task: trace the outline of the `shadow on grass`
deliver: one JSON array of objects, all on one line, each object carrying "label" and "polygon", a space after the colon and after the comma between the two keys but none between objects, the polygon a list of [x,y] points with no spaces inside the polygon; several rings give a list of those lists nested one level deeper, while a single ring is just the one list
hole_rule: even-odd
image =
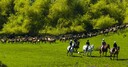
[{"label": "shadow on grass", "polygon": [[111,57],[109,56],[90,56],[95,58],[98,57],[96,58],[107,57]]},{"label": "shadow on grass", "polygon": [[77,56],[73,55],[72,57],[77,57],[82,58],[82,56]]},{"label": "shadow on grass", "polygon": [[100,58],[100,56],[90,56],[93,58]]},{"label": "shadow on grass", "polygon": [[118,61],[128,61],[128,58],[122,59],[123,58],[116,60]]},{"label": "shadow on grass", "polygon": [[3,64],[0,60],[0,67],[7,67],[7,65]]},{"label": "shadow on grass", "polygon": [[106,57],[111,57],[109,56],[103,56]]}]

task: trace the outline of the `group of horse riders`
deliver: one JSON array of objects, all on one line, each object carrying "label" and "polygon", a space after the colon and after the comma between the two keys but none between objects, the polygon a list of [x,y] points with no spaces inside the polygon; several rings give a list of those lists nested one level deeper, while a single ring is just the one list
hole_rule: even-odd
[{"label": "group of horse riders", "polygon": [[[116,51],[118,46],[117,45],[116,41],[114,41],[113,48],[112,47],[112,52],[115,52]],[[101,52],[104,48],[105,49],[106,44],[107,45],[104,39],[102,41]],[[108,43],[108,45],[109,45],[109,44]]]},{"label": "group of horse riders", "polygon": [[[76,44],[80,42],[76,39],[74,39],[74,44],[72,39],[71,41],[70,39],[70,44],[69,42],[70,46],[69,50],[72,48],[70,47],[75,47],[75,45],[77,45],[79,49],[79,45]],[[107,45],[104,39],[102,39],[102,43],[100,44],[102,44],[100,50],[103,51],[104,50],[106,45]],[[116,51],[118,46],[117,45],[116,41],[114,41],[113,48],[112,47],[112,52]],[[86,50],[87,52],[89,45],[90,47],[90,43],[88,39],[86,43],[87,47]],[[108,45],[109,45],[109,44],[108,43]]]}]

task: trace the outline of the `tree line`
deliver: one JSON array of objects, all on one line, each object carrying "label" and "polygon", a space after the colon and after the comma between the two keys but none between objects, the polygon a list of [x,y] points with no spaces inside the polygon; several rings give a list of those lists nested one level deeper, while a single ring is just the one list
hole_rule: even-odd
[{"label": "tree line", "polygon": [[0,34],[19,34],[17,35],[26,34],[34,35],[37,34],[51,34],[56,35],[69,33],[80,32],[89,32],[95,29],[105,29],[112,26],[116,24],[117,25],[128,23],[128,1],[126,0],[0,0]]}]

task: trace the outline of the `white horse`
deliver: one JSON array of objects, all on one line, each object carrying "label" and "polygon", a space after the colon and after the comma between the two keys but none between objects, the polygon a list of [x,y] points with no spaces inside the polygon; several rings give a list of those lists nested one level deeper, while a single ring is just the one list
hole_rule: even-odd
[{"label": "white horse", "polygon": [[[87,56],[91,56],[92,52],[94,48],[94,45],[90,45],[90,46],[89,45],[87,50],[87,45],[85,45],[83,46],[83,51],[85,56],[87,52]],[[89,55],[90,54],[90,55]]]},{"label": "white horse", "polygon": [[74,46],[73,48],[74,44],[73,42],[72,46],[68,46],[67,49],[67,57],[69,52],[71,57],[72,56],[74,51]]}]

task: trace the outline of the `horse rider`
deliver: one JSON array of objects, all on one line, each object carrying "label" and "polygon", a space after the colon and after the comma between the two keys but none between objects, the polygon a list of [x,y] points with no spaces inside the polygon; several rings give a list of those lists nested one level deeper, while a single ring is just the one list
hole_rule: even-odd
[{"label": "horse rider", "polygon": [[90,47],[90,43],[88,39],[86,43],[87,47],[86,50],[87,52],[89,45]]},{"label": "horse rider", "polygon": [[71,39],[69,45],[70,45],[69,52],[71,48],[73,43]]},{"label": "horse rider", "polygon": [[72,47],[76,47],[78,45],[78,41],[75,37],[74,42],[74,46]]},{"label": "horse rider", "polygon": [[112,52],[114,52],[117,48],[117,44],[115,40],[114,42]]},{"label": "horse rider", "polygon": [[75,37],[74,42],[76,45],[77,43],[77,39]]},{"label": "horse rider", "polygon": [[104,39],[102,41],[101,52],[103,50],[106,45],[106,43]]}]

